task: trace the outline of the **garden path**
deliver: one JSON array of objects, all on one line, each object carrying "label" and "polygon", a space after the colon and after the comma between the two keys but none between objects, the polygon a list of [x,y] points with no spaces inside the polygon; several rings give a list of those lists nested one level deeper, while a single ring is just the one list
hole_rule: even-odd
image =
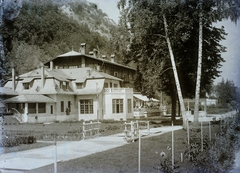
[{"label": "garden path", "polygon": [[[67,141],[57,142],[57,162],[63,161],[67,161],[73,159],[82,157],[99,152],[104,151],[127,144],[126,140],[124,140],[124,136],[121,132],[121,134],[117,134],[113,135],[100,137],[86,140],[76,141]],[[55,149],[54,151],[55,146],[54,145],[50,146],[40,148],[23,151],[5,154],[0,155],[0,171],[3,173],[8,173],[8,171],[14,172],[12,171],[20,172],[34,169],[48,165],[53,164],[55,160],[54,161]],[[162,134],[173,130],[177,130],[182,129],[182,126],[174,126],[173,128],[170,126],[164,126],[162,127],[150,129],[150,135],[148,136],[153,136]],[[148,133],[143,130],[142,130],[141,134]]]}]

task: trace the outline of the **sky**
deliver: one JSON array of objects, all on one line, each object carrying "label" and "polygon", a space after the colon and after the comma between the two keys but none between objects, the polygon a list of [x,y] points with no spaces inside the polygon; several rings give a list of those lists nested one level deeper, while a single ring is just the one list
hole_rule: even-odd
[{"label": "sky", "polygon": [[[218,70],[222,71],[221,76],[214,81],[214,85],[222,81],[222,79],[227,80],[227,79],[233,81],[236,86],[240,87],[240,20],[238,20],[237,24],[234,23],[226,20],[218,23],[215,25],[219,27],[224,26],[226,34],[227,32],[228,34],[225,38],[225,40],[221,42],[221,44],[227,47],[227,52],[223,53],[222,57],[227,61],[222,64],[223,66]],[[117,25],[119,17],[120,16],[119,11],[117,7],[117,2],[120,0],[87,0],[90,2],[96,3],[100,9],[107,14],[110,18],[114,20]]]}]

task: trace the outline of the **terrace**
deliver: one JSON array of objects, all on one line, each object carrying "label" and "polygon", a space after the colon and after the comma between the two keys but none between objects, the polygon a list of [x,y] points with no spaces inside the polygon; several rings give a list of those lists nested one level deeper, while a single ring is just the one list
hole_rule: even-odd
[{"label": "terrace", "polygon": [[105,88],[105,93],[127,93],[125,94],[130,93],[128,94],[133,93],[133,89],[131,88]]}]

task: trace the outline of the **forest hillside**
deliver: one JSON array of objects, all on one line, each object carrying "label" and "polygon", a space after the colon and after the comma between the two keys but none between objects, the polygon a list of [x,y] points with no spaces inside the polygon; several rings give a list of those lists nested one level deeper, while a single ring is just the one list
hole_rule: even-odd
[{"label": "forest hillside", "polygon": [[99,56],[104,55],[108,57],[112,54],[118,55],[115,60],[121,63],[122,58],[119,52],[119,47],[117,41],[119,41],[119,37],[118,33],[119,28],[116,23],[107,16],[96,4],[83,0],[46,0],[42,1],[36,0],[23,0],[21,9],[19,15],[15,18],[11,20],[4,18],[1,30],[5,55],[3,63],[5,70],[5,80],[10,77],[11,68],[14,64],[17,74],[21,74],[38,67],[42,62],[46,62],[54,58],[58,55],[65,53],[72,50],[79,51],[80,45],[82,43],[87,43],[87,53],[97,48],[99,52]]}]

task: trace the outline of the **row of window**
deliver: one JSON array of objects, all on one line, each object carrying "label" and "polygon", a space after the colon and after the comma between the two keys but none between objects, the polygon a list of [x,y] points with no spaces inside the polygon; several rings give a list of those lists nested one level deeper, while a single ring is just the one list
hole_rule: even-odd
[{"label": "row of window", "polygon": [[[55,87],[55,89],[69,89],[69,82],[60,81],[59,83],[59,87],[57,84]],[[24,90],[28,90],[33,86],[33,82],[35,81],[30,81],[32,82],[24,83],[23,82],[23,86]]]},{"label": "row of window", "polygon": [[[94,113],[93,104],[93,99],[87,99],[83,100],[80,100],[80,113],[83,114],[92,114]],[[34,113],[32,114],[39,113],[46,113],[46,103],[28,103],[28,113]],[[112,99],[112,113],[122,113],[124,112],[123,99]],[[61,101],[60,106],[61,112],[71,113],[71,101],[68,101],[67,104],[66,111],[64,105],[64,101]],[[20,104],[16,104],[18,105],[13,104],[9,104],[9,108],[16,107],[19,111],[23,112],[25,105],[24,103]],[[127,111],[128,113],[132,113],[132,103],[131,99],[127,99],[127,106],[128,104]],[[51,114],[53,114],[53,107],[51,104]]]},{"label": "row of window", "polygon": [[46,113],[46,103],[37,103],[39,104],[33,103],[28,103],[28,113],[38,113],[36,112],[41,113]]},{"label": "row of window", "polygon": [[66,110],[65,110],[64,101],[61,101],[61,109],[60,107],[61,111],[61,112],[65,112],[63,111],[67,112],[71,112],[71,101],[68,101],[67,104]]},{"label": "row of window", "polygon": [[[94,110],[93,112],[93,100],[91,99],[87,99],[85,100],[80,100],[80,113],[83,114],[93,114]],[[124,112],[123,105],[123,99],[113,99],[112,102],[112,113],[122,113]],[[128,108],[128,113],[132,113],[132,103],[131,99],[129,99],[127,100]]]}]

